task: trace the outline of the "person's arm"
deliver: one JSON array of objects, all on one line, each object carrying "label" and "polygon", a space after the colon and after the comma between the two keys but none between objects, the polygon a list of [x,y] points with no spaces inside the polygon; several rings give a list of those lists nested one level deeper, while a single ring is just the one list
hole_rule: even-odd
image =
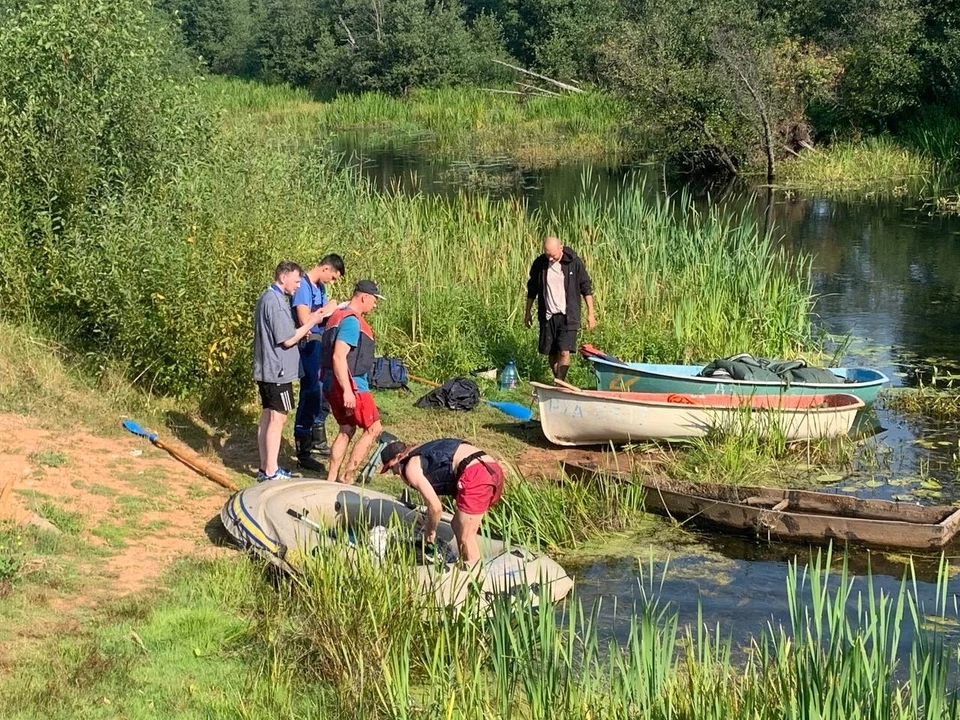
[{"label": "person's arm", "polygon": [[338,305],[336,301],[332,299],[328,299],[325,305],[320,308],[321,313],[320,318],[322,320],[327,318],[331,315],[338,309]]},{"label": "person's arm", "polygon": [[344,407],[350,409],[354,408],[356,404],[356,399],[352,387],[352,381],[349,371],[347,361],[347,356],[352,348],[349,344],[341,340],[337,340],[334,345],[334,349],[332,362],[335,378],[337,382],[342,390]]},{"label": "person's arm", "polygon": [[[310,333],[311,329],[319,320],[319,316],[320,310],[312,313],[308,313],[306,321],[300,326],[290,338],[279,342],[284,348],[289,348],[299,343],[301,339]],[[298,311],[303,306],[297,306]]]},{"label": "person's arm", "polygon": [[587,309],[587,327],[593,329],[596,325],[595,309],[593,296],[592,281],[581,258],[579,261],[579,274],[580,278],[579,287],[580,294],[583,296]]},{"label": "person's arm", "polygon": [[270,303],[267,307],[265,321],[273,339],[274,344],[287,348],[294,346],[310,331],[313,323],[308,321],[290,333],[291,328],[294,324],[291,317],[289,304],[279,299],[276,303]]},{"label": "person's arm", "polygon": [[432,543],[436,541],[436,532],[442,513],[442,504],[433,487],[423,473],[420,457],[414,457],[406,465],[403,476],[406,483],[420,493],[427,508],[427,514],[422,526],[422,530],[426,541]]},{"label": "person's arm", "polygon": [[537,297],[539,281],[538,280],[537,261],[535,260],[531,266],[527,283],[527,296],[524,314],[524,325],[528,328],[532,326],[532,314],[531,312],[533,304]]},{"label": "person's arm", "polygon": [[301,305],[295,305],[294,307],[298,328],[308,324],[311,314],[311,313],[307,305]]},{"label": "person's arm", "polygon": [[593,295],[586,295],[584,298],[587,308],[587,326],[590,330],[596,327],[596,321]]},{"label": "person's arm", "polygon": [[525,327],[530,328],[532,325],[532,307],[534,299],[528,297],[526,301],[524,313],[524,323]]}]

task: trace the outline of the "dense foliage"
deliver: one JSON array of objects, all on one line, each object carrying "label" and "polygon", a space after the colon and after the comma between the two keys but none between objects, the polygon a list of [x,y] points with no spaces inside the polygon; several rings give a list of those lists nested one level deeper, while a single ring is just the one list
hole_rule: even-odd
[{"label": "dense foliage", "polygon": [[161,0],[181,21],[185,40],[214,72],[263,77],[321,90],[339,91],[378,90],[395,93],[418,87],[516,80],[491,59],[507,59],[564,80],[593,82],[620,89],[636,106],[637,129],[648,143],[695,166],[713,166],[736,172],[749,161],[767,159],[771,170],[777,158],[835,134],[900,130],[932,106],[960,108],[960,0],[905,0],[637,0],[375,0]]}]

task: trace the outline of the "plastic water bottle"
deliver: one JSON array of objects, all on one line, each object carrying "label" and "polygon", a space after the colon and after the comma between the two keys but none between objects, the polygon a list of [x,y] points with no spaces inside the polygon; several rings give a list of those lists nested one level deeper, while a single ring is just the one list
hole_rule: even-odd
[{"label": "plastic water bottle", "polygon": [[501,372],[499,380],[499,386],[501,390],[508,390],[516,387],[518,379],[518,374],[515,363],[512,359]]}]

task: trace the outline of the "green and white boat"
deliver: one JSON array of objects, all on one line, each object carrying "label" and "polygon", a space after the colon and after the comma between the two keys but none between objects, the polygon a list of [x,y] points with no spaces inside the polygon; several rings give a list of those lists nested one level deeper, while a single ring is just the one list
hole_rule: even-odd
[{"label": "green and white boat", "polygon": [[873,403],[883,385],[889,383],[889,378],[882,372],[868,368],[828,368],[841,382],[827,383],[739,380],[729,377],[699,376],[703,366],[635,363],[619,363],[590,355],[587,359],[592,363],[597,380],[597,389],[605,391],[721,395],[820,395],[838,393],[854,395],[866,404]]}]

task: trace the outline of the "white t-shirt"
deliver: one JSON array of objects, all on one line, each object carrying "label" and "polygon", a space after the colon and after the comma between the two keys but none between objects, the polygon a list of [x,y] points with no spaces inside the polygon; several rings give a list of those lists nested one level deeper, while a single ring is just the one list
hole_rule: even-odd
[{"label": "white t-shirt", "polygon": [[561,261],[549,261],[546,275],[545,300],[546,318],[559,314],[565,314],[567,309],[567,302],[563,267]]}]

